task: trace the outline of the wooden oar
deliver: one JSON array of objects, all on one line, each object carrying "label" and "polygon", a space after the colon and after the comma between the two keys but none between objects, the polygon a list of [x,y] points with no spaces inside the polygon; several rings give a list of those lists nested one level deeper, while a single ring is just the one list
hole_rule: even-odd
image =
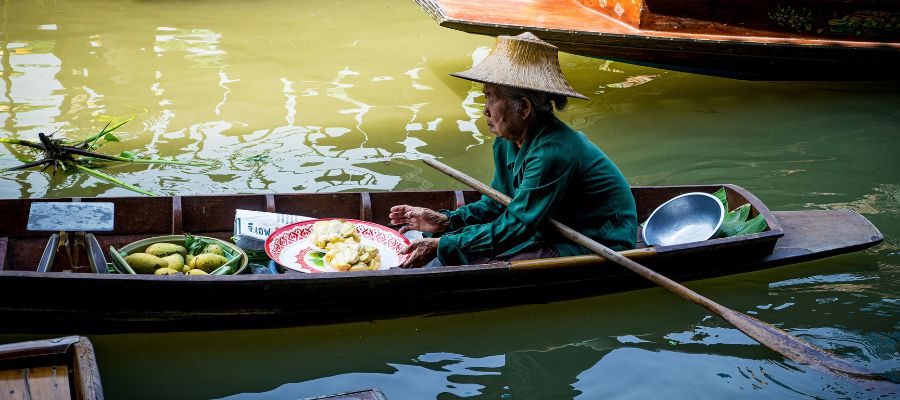
[{"label": "wooden oar", "polygon": [[[703,307],[712,313],[719,316],[735,327],[763,345],[789,359],[820,369],[868,379],[883,379],[844,361],[829,353],[797,338],[780,329],[745,314],[723,306],[650,269],[645,267],[566,226],[550,218],[549,224],[566,237],[611,261],[632,271],[685,299]],[[424,159],[425,163],[454,178],[506,206],[512,201],[509,197],[482,183],[434,159]]]}]

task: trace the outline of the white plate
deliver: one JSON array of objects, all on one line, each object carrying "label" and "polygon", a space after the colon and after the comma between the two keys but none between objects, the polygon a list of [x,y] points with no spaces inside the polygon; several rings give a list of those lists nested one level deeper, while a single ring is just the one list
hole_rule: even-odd
[{"label": "white plate", "polygon": [[[270,258],[290,269],[306,273],[338,272],[320,258],[313,255],[314,251],[309,238],[314,222],[330,219],[319,219],[295,223],[279,228],[268,237],[265,244],[265,249]],[[398,232],[390,228],[370,222],[357,220],[343,219],[347,222],[354,224],[361,239],[361,244],[377,247],[382,270],[392,268],[400,265],[409,256],[399,254],[410,242]]]}]

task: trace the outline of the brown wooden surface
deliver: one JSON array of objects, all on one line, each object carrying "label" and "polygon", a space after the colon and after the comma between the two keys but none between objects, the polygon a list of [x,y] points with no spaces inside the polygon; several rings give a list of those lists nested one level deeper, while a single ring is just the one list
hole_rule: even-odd
[{"label": "brown wooden surface", "polygon": [[102,400],[104,397],[100,377],[100,373],[92,343],[86,338],[83,337],[72,346],[73,356],[73,366],[74,384],[76,398],[83,399]]},{"label": "brown wooden surface", "polygon": [[[570,53],[685,71],[749,79],[844,80],[897,80],[896,72],[900,67],[900,40],[897,35],[869,37],[855,35],[835,37],[812,37],[789,30],[765,30],[748,28],[739,21],[726,23],[694,20],[688,17],[657,16],[650,27],[640,29],[571,0],[501,0],[489,2],[475,2],[464,0],[416,0],[443,27],[484,35],[513,35],[528,31]],[[734,18],[740,18],[744,14],[737,13]]]},{"label": "brown wooden surface", "polygon": [[0,399],[66,399],[103,400],[103,395],[99,372],[91,343],[86,337],[71,336],[62,338],[13,343],[0,345]]},{"label": "brown wooden surface", "polygon": [[27,396],[27,385],[25,376],[26,372],[25,369],[15,369],[11,370],[0,370],[0,398],[12,400],[30,400]]},{"label": "brown wooden surface", "polygon": [[31,399],[62,400],[72,399],[73,396],[70,390],[68,375],[70,371],[66,365],[60,365],[58,366],[29,368],[26,381]]},{"label": "brown wooden surface", "polygon": [[6,262],[7,256],[8,242],[8,238],[4,237],[0,237],[0,271],[4,270]]}]

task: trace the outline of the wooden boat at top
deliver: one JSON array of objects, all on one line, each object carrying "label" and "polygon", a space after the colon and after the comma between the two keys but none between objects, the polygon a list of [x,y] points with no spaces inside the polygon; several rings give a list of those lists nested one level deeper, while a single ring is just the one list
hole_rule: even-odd
[{"label": "wooden boat at top", "polygon": [[[49,234],[25,229],[31,204],[44,201],[112,202],[116,211],[113,232],[94,232],[102,248],[119,247],[144,238],[185,232],[226,239],[231,236],[236,208],[306,216],[351,218],[388,224],[389,208],[397,203],[451,209],[481,198],[474,191],[425,191],[315,194],[277,194],[0,200],[3,221],[0,231],[0,330],[18,332],[87,332],[191,330],[303,325],[542,302],[588,296],[651,286],[649,282],[627,270],[593,255],[497,264],[335,273],[244,274],[233,276],[168,276],[107,274],[78,271],[36,271]],[[865,218],[849,210],[772,212],[752,194],[738,186],[724,185],[731,208],[750,203],[752,216],[763,214],[769,227],[762,233],[673,246],[643,246],[632,252],[645,265],[673,279],[687,280],[719,276],[805,261],[865,249],[882,241],[882,234]],[[633,187],[641,222],[664,201],[691,191],[716,192],[722,185]]]},{"label": "wooden boat at top", "polygon": [[418,4],[442,26],[471,33],[490,35],[513,35],[528,31],[570,53],[682,71],[747,79],[780,80],[897,80],[900,67],[900,2],[892,0],[732,0],[726,1],[690,0],[497,0],[486,2],[463,0],[416,0]]},{"label": "wooden boat at top", "polygon": [[92,344],[86,337],[71,336],[61,338],[6,344],[0,345],[0,398],[4,399],[79,400],[100,400],[104,398],[99,372]]}]

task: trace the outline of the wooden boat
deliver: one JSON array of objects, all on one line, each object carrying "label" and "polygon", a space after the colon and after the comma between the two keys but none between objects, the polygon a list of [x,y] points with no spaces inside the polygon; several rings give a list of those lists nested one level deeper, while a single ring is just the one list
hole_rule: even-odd
[{"label": "wooden boat", "polygon": [[84,400],[100,400],[104,399],[97,363],[91,342],[86,337],[71,336],[54,339],[32,341],[0,345],[0,399],[32,399],[55,400],[69,399]]},{"label": "wooden boat", "polygon": [[755,1],[643,0],[498,0],[487,2],[460,0],[416,0],[418,4],[442,26],[471,33],[490,35],[513,35],[528,31],[570,53],[682,71],[749,79],[788,80],[897,80],[900,67],[900,3],[890,0],[759,0]]},{"label": "wooden boat", "polygon": [[[387,224],[390,207],[399,203],[451,209],[481,198],[475,191],[426,191],[316,194],[281,194],[0,200],[4,223],[0,227],[0,313],[4,321],[0,330],[20,332],[74,330],[81,332],[192,330],[314,324],[549,301],[587,296],[651,286],[648,282],[628,270],[611,264],[600,266],[602,259],[592,256],[482,265],[319,274],[288,273],[276,275],[200,276],[127,275],[49,271],[36,272],[49,232],[33,232],[25,229],[31,203],[47,201],[112,202],[116,211],[113,232],[94,232],[102,248],[119,247],[139,239],[185,232],[226,239],[232,235],[234,210],[241,209],[310,216],[351,218]],[[643,247],[632,252],[644,264],[677,281],[719,276],[798,262],[859,250],[882,242],[882,234],[863,217],[851,211],[821,211],[771,212],[753,195],[739,186],[725,185],[730,206],[752,204],[752,216],[763,214],[768,224],[766,232],[674,246]],[[679,194],[697,191],[712,193],[723,185],[632,188],[642,222],[658,205]]]}]

